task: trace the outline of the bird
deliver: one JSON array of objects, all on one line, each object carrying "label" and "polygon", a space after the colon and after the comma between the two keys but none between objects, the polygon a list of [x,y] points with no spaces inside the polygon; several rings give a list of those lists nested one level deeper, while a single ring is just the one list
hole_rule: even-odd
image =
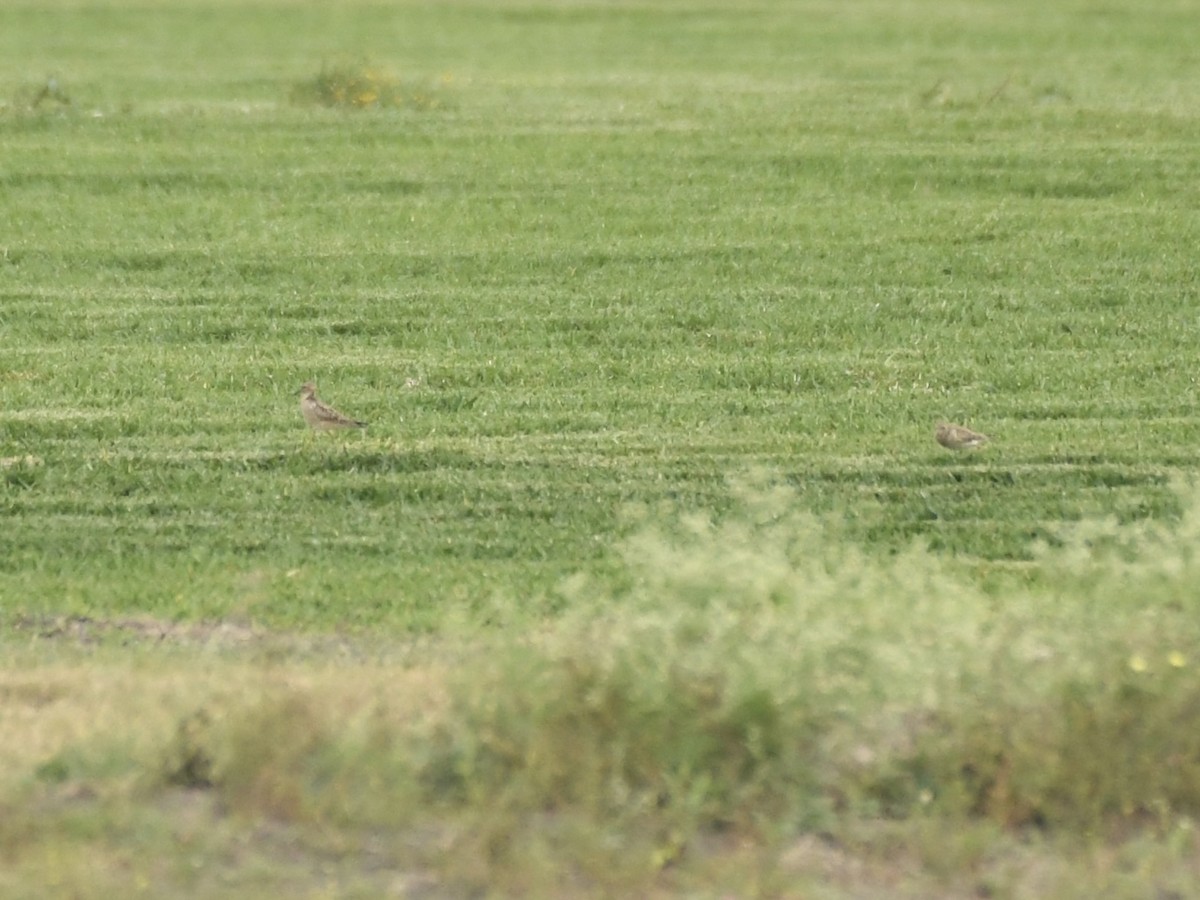
[{"label": "bird", "polygon": [[986,435],[973,431],[963,426],[941,422],[935,428],[934,437],[939,444],[951,450],[978,449],[990,440]]},{"label": "bird", "polygon": [[320,431],[344,428],[365,428],[367,423],[347,416],[317,398],[315,382],[305,382],[300,391],[300,410],[307,424],[314,430]]}]

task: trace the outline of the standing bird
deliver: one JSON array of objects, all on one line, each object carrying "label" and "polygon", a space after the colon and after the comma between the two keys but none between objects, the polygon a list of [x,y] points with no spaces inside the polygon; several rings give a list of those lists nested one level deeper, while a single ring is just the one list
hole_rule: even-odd
[{"label": "standing bird", "polygon": [[944,447],[954,450],[977,449],[989,441],[987,436],[973,431],[963,426],[940,422],[936,427],[934,435],[937,442]]},{"label": "standing bird", "polygon": [[307,424],[313,429],[319,431],[346,428],[365,428],[367,423],[350,418],[317,398],[316,393],[316,386],[314,382],[307,382],[300,388],[300,410]]}]

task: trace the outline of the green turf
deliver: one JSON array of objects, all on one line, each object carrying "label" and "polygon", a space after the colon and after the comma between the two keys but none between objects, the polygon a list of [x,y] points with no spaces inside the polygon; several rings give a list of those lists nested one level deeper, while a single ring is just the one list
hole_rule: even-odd
[{"label": "green turf", "polygon": [[[889,703],[882,763],[848,775],[832,749],[813,750],[820,773],[745,763],[754,778],[796,779],[787,822],[807,829],[839,790],[850,814],[918,809],[912,781],[939,773],[957,785],[946,812],[1003,829],[1059,816],[1081,785],[1017,783],[1007,797],[960,775],[1018,764],[1051,770],[1079,747],[1053,729],[1063,709],[1100,743],[1142,702],[1158,737],[1192,698],[1187,540],[1129,537],[1190,514],[1200,426],[1192,361],[1200,332],[1200,112],[1194,96],[1194,15],[1188,3],[872,0],[857,2],[506,0],[492,2],[13,0],[0,11],[0,605],[25,667],[77,665],[56,643],[82,629],[84,649],[171,627],[248,629],[253,666],[296,657],[291,643],[351,631],[353,660],[421,639],[466,669],[440,743],[430,738],[424,763],[380,759],[315,711],[314,763],[369,778],[479,764],[446,777],[502,817],[552,804],[513,762],[581,729],[600,744],[644,731],[638,716],[679,718],[679,743],[645,749],[643,803],[675,790],[662,815],[612,828],[667,828],[649,841],[661,870],[685,839],[755,805],[654,766],[715,738],[751,745],[764,716],[790,741]],[[857,694],[816,678],[811,709],[769,674],[817,677],[788,654],[783,638],[805,644],[795,584],[823,583],[805,553],[833,572],[862,569],[862,581],[834,582],[844,605],[814,613],[814,667],[849,665]],[[1165,842],[1194,797],[1175,783],[1132,801],[1125,783],[1091,805],[1082,822],[1155,820]],[[318,798],[304,815],[284,803],[283,820],[335,830],[347,819],[397,825],[305,769]],[[299,384],[315,378],[326,400],[371,424],[365,434],[308,435],[296,407]],[[36,784],[107,777],[108,739],[35,762]],[[809,545],[767,530],[742,484],[788,497],[780,520],[827,534]],[[192,696],[183,688],[148,750],[116,745],[117,773],[159,757]],[[991,434],[981,453],[952,455],[931,440],[943,417]],[[676,628],[712,641],[679,672],[656,667]],[[914,748],[897,724],[929,708],[956,726]],[[1130,582],[1088,555],[1112,542],[1149,567]],[[892,657],[898,628],[912,648],[950,642],[928,667]],[[1169,677],[1145,698],[1127,685],[1142,656]],[[522,894],[513,866],[493,861],[452,878],[477,887],[499,872]],[[175,666],[137,653],[102,655],[102,671]],[[197,691],[236,724],[255,703]],[[937,597],[922,605],[925,580],[967,602],[961,622]],[[211,740],[219,749],[272,741],[231,726]],[[1147,739],[1131,750],[1158,761],[1194,752]],[[512,701],[498,712],[468,686],[476,678]],[[741,615],[776,629],[734,641]],[[324,709],[326,687],[280,703]],[[1024,664],[1046,652],[1054,665],[1026,683]],[[596,700],[597,719],[579,723],[562,711]],[[634,708],[630,719],[605,719],[603,697]],[[988,650],[978,661],[956,642],[968,631]],[[501,819],[466,829],[472,839],[505,831]],[[716,538],[695,535],[693,512],[713,519]],[[496,771],[512,777],[514,795],[495,800]],[[223,786],[265,777],[248,762]],[[139,828],[108,806],[95,820]],[[604,821],[600,787],[581,804]],[[854,756],[863,736],[832,729]],[[32,690],[13,667],[15,705]],[[252,815],[278,801],[249,791]],[[608,887],[642,883],[637,864]],[[525,641],[553,634],[530,662]],[[1063,535],[1078,520],[1092,543]],[[1011,652],[995,635],[1027,635]],[[964,848],[955,872],[980,863]]]},{"label": "green turf", "polygon": [[[763,466],[795,485],[814,507],[847,506],[885,546],[920,536],[951,552],[1016,560],[1055,522],[1101,511],[1132,518],[1171,512],[1165,477],[1191,468],[1198,431],[1187,359],[1196,339],[1196,119],[1181,86],[1187,45],[1175,10],[1066,7],[1018,16],[981,4],[607,4],[196,5],[16,5],[7,12],[2,182],[11,212],[0,273],[5,344],[0,449],[43,461],[37,471],[7,475],[4,580],[30,604],[210,616],[230,611],[225,572],[302,573],[252,612],[272,623],[327,626],[349,619],[415,626],[425,607],[463,587],[542,596],[562,577],[606,560],[624,503],[721,507],[726,476]],[[363,61],[438,98],[435,107],[331,110],[293,103],[294,90],[334,64]],[[292,393],[313,376],[330,399],[373,423],[367,438],[306,443]],[[949,459],[928,437],[942,415],[994,432],[995,448],[968,462]],[[52,72],[71,104],[29,99]]]}]

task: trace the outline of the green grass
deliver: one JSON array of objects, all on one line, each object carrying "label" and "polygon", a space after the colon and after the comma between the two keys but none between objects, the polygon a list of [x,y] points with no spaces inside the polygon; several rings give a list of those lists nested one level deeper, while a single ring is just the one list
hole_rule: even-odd
[{"label": "green grass", "polygon": [[[1182,848],[1194,848],[1194,611],[1189,586],[1197,419],[1194,382],[1200,230],[1191,11],[1185,3],[793,2],[192,2],[8,3],[0,30],[0,336],[0,611],[8,629],[0,711],[28,740],[10,742],[0,810],[23,808],[6,894],[62,856],[65,889],[84,893],[137,876],[198,895],[280,890],[378,895],[419,871],[451,895],[487,885],[513,895],[731,891],[736,895],[868,896],[903,870],[907,895],[1126,896],[1148,880],[1185,897],[1200,881]],[[313,377],[327,400],[372,424],[365,435],[308,436],[296,408],[298,385]],[[178,725],[211,709],[213,728],[196,737],[214,775],[206,790],[179,788]],[[955,457],[931,441],[941,417],[991,433],[987,451]],[[178,815],[206,875],[148,834]],[[388,684],[416,679],[439,699],[411,709]],[[113,716],[77,731],[53,723],[98,704]],[[274,823],[235,860],[245,821]],[[1120,566],[1095,548],[1124,547]]]}]

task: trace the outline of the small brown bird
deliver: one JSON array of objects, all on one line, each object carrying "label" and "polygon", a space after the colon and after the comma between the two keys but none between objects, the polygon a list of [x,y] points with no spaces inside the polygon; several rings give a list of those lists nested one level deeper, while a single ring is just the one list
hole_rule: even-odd
[{"label": "small brown bird", "polygon": [[320,431],[344,428],[365,428],[367,423],[350,418],[318,399],[316,395],[316,386],[314,382],[307,382],[300,388],[300,410],[306,422],[312,429]]},{"label": "small brown bird", "polygon": [[954,450],[977,449],[989,441],[987,436],[973,431],[963,426],[940,422],[936,427],[934,435],[937,442],[944,447]]}]

